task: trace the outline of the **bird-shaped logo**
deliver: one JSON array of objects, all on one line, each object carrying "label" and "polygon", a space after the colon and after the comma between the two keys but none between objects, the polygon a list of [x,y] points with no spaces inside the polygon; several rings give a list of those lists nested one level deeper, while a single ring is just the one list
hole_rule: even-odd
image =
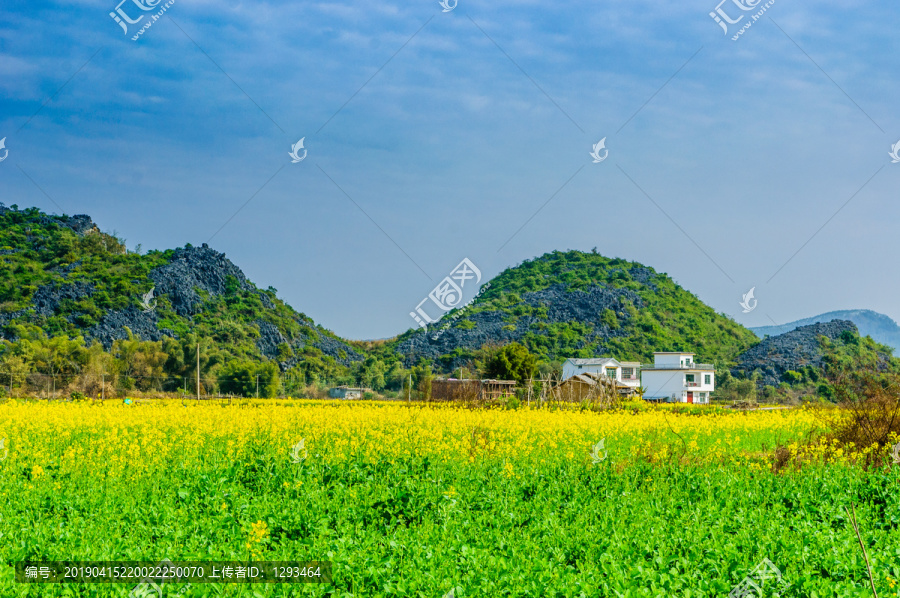
[{"label": "bird-shaped logo", "polygon": [[293,445],[290,454],[290,458],[293,463],[298,464],[307,458],[308,453],[305,447],[305,438]]},{"label": "bird-shaped logo", "polygon": [[[303,160],[307,156],[307,152],[304,148],[304,143],[305,137],[302,137],[297,143],[292,146],[292,150],[289,154],[292,159],[292,163],[297,163]],[[303,150],[302,156],[298,154],[299,150]]]},{"label": "bird-shaped logo", "polygon": [[[590,154],[593,159],[593,163],[599,163],[605,160],[608,156],[609,152],[605,146],[606,136],[597,143],[592,146],[593,150]],[[601,149],[604,152],[601,157],[600,153]]]},{"label": "bird-shaped logo", "polygon": [[754,310],[757,305],[758,301],[754,297],[755,287],[752,287],[747,293],[742,296],[742,300],[740,304],[743,308],[743,313],[748,313]]},{"label": "bird-shaped logo", "polygon": [[458,0],[445,0],[441,0],[440,3],[443,9],[443,13],[449,12],[455,9],[458,4]]},{"label": "bird-shaped logo", "polygon": [[152,289],[142,296],[141,305],[142,311],[147,312],[151,312],[156,306],[155,300],[151,305],[151,302],[154,298],[154,292],[155,286]]},{"label": "bird-shaped logo", "polygon": [[3,155],[4,156],[0,157],[0,162],[4,161],[7,157],[9,152],[8,153],[8,149],[5,148],[5,143],[6,137],[0,139],[0,150],[5,150]]},{"label": "bird-shaped logo", "polygon": [[[900,141],[892,146],[892,150],[889,154],[892,159],[892,163],[896,163],[900,162]],[[0,147],[2,147],[2,140],[0,140]]]},{"label": "bird-shaped logo", "polygon": [[604,438],[594,445],[593,444],[592,450],[589,456],[590,456],[593,464],[598,464],[606,459],[608,453],[605,448],[605,438]]}]

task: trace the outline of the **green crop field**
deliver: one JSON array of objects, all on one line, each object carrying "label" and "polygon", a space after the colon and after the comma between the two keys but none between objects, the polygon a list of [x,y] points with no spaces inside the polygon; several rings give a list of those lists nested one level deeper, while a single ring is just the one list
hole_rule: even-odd
[{"label": "green crop field", "polygon": [[[844,597],[872,595],[863,552],[845,508],[855,509],[878,596],[900,596],[900,466],[864,469],[856,457],[827,442],[804,442],[822,423],[808,409],[732,414],[718,409],[621,411],[604,413],[540,410],[472,410],[372,403],[354,404],[251,402],[244,406],[161,404],[56,404],[8,401],[0,405],[0,556],[0,596],[136,596],[134,583],[74,584],[16,583],[15,563],[46,560],[189,561],[331,561],[333,584],[166,583],[161,586],[165,596],[382,596],[723,597],[727,596]],[[737,588],[767,573],[763,593],[741,594]]]}]

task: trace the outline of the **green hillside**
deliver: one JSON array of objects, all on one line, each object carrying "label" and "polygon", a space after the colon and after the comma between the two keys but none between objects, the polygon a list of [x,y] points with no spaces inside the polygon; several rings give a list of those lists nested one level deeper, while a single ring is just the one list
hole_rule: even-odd
[{"label": "green hillside", "polygon": [[196,391],[197,348],[199,344],[201,392],[247,395],[262,395],[320,392],[329,384],[363,385],[379,392],[427,395],[431,376],[465,369],[472,375],[525,379],[535,371],[551,373],[568,357],[613,356],[623,360],[650,362],[654,351],[690,351],[739,382],[757,372],[758,386],[801,385],[817,389],[816,372],[826,364],[818,337],[839,338],[849,323],[799,330],[763,341],[725,315],[719,314],[666,275],[639,263],[579,251],[552,252],[502,271],[470,306],[451,312],[429,330],[415,329],[387,342],[359,342],[343,340],[280,300],[275,289],[259,289],[224,255],[205,245],[160,251],[127,251],[123,238],[101,231],[88,216],[52,216],[33,209],[0,206],[0,386],[31,392],[124,393],[135,391]]},{"label": "green hillside", "polygon": [[555,251],[506,270],[490,281],[490,288],[462,313],[450,313],[428,331],[414,330],[399,337],[395,345],[397,351],[409,357],[425,356],[451,367],[459,366],[472,357],[486,340],[501,343],[519,341],[544,360],[551,361],[572,357],[613,356],[622,359],[650,362],[654,351],[693,351],[703,362],[731,362],[742,352],[759,341],[753,333],[724,315],[719,314],[668,276],[636,262],[576,251]]},{"label": "green hillside", "polygon": [[[230,259],[206,246],[143,253],[127,251],[123,240],[100,230],[88,216],[51,216],[34,209],[0,208],[0,339],[0,366],[5,370],[59,375],[67,385],[95,366],[130,387],[165,390],[193,373],[195,344],[201,344],[201,374],[209,391],[243,387],[261,371],[265,380],[290,371],[299,380],[340,374],[364,358],[352,346],[278,299],[275,289],[259,290]],[[42,361],[35,356],[51,350],[51,339],[67,339],[66,356]],[[98,351],[113,359],[105,366]],[[16,383],[7,376],[6,386]]]}]

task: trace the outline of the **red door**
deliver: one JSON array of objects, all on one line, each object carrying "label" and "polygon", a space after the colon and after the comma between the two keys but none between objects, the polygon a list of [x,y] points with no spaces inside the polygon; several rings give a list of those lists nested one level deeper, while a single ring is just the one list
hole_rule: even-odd
[{"label": "red door", "polygon": [[687,392],[687,403],[693,403],[693,392],[689,392],[691,391]]}]

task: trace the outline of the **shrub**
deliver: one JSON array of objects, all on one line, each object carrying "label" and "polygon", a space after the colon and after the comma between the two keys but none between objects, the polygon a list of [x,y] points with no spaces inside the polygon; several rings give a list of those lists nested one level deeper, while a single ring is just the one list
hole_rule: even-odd
[{"label": "shrub", "polygon": [[803,379],[803,375],[798,372],[792,370],[788,370],[782,376],[783,380],[789,384],[795,384],[800,383]]},{"label": "shrub", "polygon": [[849,451],[858,451],[863,456],[866,466],[881,466],[886,458],[884,449],[900,439],[900,380],[896,379],[889,381],[879,378],[874,374],[869,374],[850,383],[840,380],[832,386],[840,409],[825,411],[831,433],[828,436],[842,445]]}]

